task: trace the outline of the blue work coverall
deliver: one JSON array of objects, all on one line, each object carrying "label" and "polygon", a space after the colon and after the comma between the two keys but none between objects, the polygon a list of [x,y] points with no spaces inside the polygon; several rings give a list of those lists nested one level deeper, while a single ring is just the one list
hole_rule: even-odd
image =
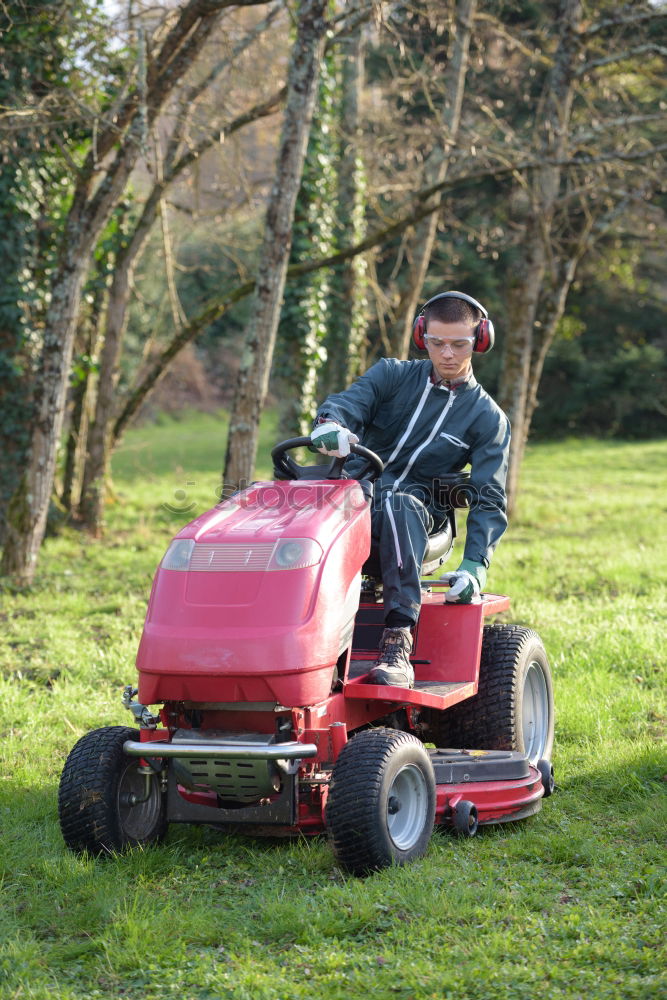
[{"label": "blue work coverall", "polygon": [[[317,420],[332,419],[356,433],[364,446],[377,453],[386,465],[376,485],[372,517],[372,535],[382,570],[385,614],[395,610],[416,622],[421,604],[420,573],[429,533],[443,521],[444,513],[433,498],[433,483],[441,474],[459,471],[470,464],[470,508],[467,521],[464,558],[488,567],[490,558],[507,525],[505,485],[509,452],[510,430],[508,418],[472,375],[452,388],[434,382],[431,360],[407,361],[382,358],[343,392],[330,395],[318,410]],[[345,471],[353,475],[366,463],[354,455],[346,461]]]}]

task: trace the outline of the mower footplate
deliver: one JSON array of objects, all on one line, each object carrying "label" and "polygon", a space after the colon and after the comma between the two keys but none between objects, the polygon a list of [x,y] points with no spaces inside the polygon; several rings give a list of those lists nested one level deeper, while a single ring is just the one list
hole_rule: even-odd
[{"label": "mower footplate", "polygon": [[410,706],[419,706],[443,710],[476,694],[474,682],[417,681],[413,688],[407,688],[365,683],[363,676],[347,682],[344,692],[346,699],[387,702],[395,705]]}]

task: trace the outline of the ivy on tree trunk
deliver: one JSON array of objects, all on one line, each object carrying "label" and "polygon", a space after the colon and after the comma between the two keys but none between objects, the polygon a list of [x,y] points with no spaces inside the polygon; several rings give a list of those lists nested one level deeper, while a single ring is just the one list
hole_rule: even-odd
[{"label": "ivy on tree trunk", "polygon": [[[273,372],[278,385],[279,433],[285,437],[308,434],[316,400],[318,375],[326,359],[326,340],[330,286],[330,269],[322,269],[287,284],[279,323]],[[309,259],[315,251],[319,256],[331,253],[334,246],[336,180],[335,164],[337,151],[336,134],[340,92],[337,68],[337,53],[330,51],[322,60],[315,111],[295,210],[290,265]]]},{"label": "ivy on tree trunk", "polygon": [[0,572],[12,576],[21,584],[31,584],[34,575],[38,552],[44,536],[63,421],[75,331],[78,322],[82,288],[89,268],[90,255],[121,196],[142,149],[146,129],[152,126],[178,81],[193,63],[211,33],[221,11],[226,7],[256,5],[266,0],[206,0],[189,0],[178,12],[146,71],[145,87],[133,88],[120,102],[114,119],[99,130],[77,174],[73,196],[62,235],[60,253],[51,284],[51,300],[46,314],[41,358],[34,384],[34,413],[26,465],[7,510],[7,534]]},{"label": "ivy on tree trunk", "polygon": [[[362,33],[358,28],[341,45],[342,67],[337,209],[337,243],[339,247],[360,242],[366,234],[366,182],[364,166],[359,151],[360,141],[360,99],[364,77],[364,63]],[[329,302],[326,346],[327,362],[320,379],[320,398],[344,387],[364,369],[367,323],[367,259],[362,253],[333,266]]]}]

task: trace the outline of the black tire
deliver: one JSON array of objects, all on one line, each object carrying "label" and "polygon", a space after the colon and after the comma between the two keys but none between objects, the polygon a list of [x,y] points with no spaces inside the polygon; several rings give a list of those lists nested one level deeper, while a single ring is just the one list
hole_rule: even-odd
[{"label": "black tire", "polygon": [[550,761],[546,759],[540,759],[536,765],[539,772],[544,790],[544,797],[548,797],[553,794],[555,787],[554,769]]},{"label": "black tire", "polygon": [[346,744],[334,765],[326,812],[327,832],[338,863],[351,874],[362,875],[394,864],[403,865],[423,855],[427,850],[435,819],[436,789],[433,767],[428,753],[422,743],[411,734],[383,728],[361,731]]},{"label": "black tire", "polygon": [[456,832],[460,837],[470,838],[476,835],[479,826],[478,819],[478,812],[476,806],[471,801],[465,800],[461,800],[455,808],[453,815],[453,825]]},{"label": "black tire", "polygon": [[550,759],[554,741],[554,704],[552,680],[547,656],[540,638],[533,630],[513,625],[490,625],[484,627],[480,667],[479,687],[477,695],[443,712],[430,712],[427,718],[429,730],[425,737],[440,747],[467,749],[513,750],[525,753],[534,765],[541,758]]},{"label": "black tire", "polygon": [[145,802],[131,803],[130,796],[143,797],[146,787],[144,775],[139,773],[140,759],[126,756],[123,751],[125,741],[139,739],[139,731],[126,727],[105,727],[88,733],[79,740],[70,753],[63,770],[59,786],[58,805],[61,830],[67,847],[78,853],[89,852],[93,854],[120,852],[133,846],[150,844],[162,840],[167,828],[165,798],[157,775],[152,776],[149,797]]}]

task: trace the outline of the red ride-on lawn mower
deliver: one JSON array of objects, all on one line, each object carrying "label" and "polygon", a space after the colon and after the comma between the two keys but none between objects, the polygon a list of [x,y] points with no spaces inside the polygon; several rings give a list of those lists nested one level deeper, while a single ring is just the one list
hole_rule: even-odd
[{"label": "red ride-on lawn mower", "polygon": [[[160,840],[170,823],[203,823],[228,830],[277,835],[327,832],[336,858],[343,868],[357,875],[424,854],[435,822],[452,827],[462,836],[473,836],[479,825],[515,820],[534,814],[552,790],[553,696],[547,656],[535,632],[511,625],[484,625],[484,618],[509,608],[509,598],[484,593],[479,604],[445,604],[443,584],[426,581],[412,655],[416,678],[414,690],[366,683],[383,626],[381,587],[371,556],[370,509],[374,481],[383,471],[379,457],[358,445],[352,449],[368,461],[361,479],[343,478],[344,460],[334,459],[328,468],[298,466],[286,451],[310,443],[306,437],[280,443],[273,451],[277,480],[252,484],[183,528],[169,546],[155,576],[137,659],[139,688],[126,687],[124,701],[140,728],[107,727],[87,733],[70,752],[59,786],[59,816],[65,842],[73,851],[111,852]],[[423,572],[432,572],[450,555],[455,533],[455,508],[465,504],[465,474],[455,474],[433,484],[449,517],[429,543]]]}]

